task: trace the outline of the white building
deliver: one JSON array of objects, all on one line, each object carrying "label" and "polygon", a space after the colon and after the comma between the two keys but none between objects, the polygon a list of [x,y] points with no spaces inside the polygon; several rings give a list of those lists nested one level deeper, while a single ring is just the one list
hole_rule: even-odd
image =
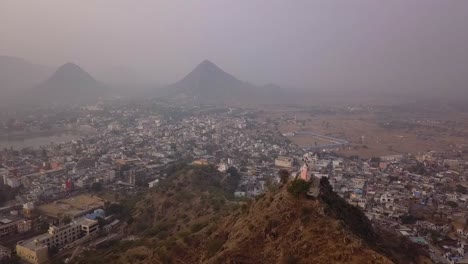
[{"label": "white building", "polygon": [[19,187],[21,184],[21,183],[18,179],[14,178],[11,178],[7,177],[6,180],[6,185],[11,186],[9,187],[15,188]]},{"label": "white building", "polygon": [[293,158],[283,156],[279,156],[276,160],[275,158],[275,166],[282,167],[290,168],[291,167],[294,165],[295,159]]},{"label": "white building", "polygon": [[159,179],[157,179],[148,183],[148,187],[151,188],[155,187],[159,182]]}]

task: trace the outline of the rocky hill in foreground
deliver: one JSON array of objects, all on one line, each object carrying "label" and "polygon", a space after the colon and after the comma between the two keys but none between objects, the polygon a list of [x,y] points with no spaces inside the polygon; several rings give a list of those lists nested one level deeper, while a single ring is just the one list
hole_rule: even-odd
[{"label": "rocky hill in foreground", "polygon": [[[195,167],[189,166],[177,171],[163,181],[157,189],[148,194],[138,203],[126,232],[141,238],[133,241],[115,242],[95,251],[88,251],[75,261],[75,263],[193,263],[360,263],[427,263],[417,247],[389,237],[382,237],[374,231],[369,221],[359,209],[348,204],[331,190],[327,180],[322,180],[320,184],[320,197],[316,199],[307,198],[305,194],[292,189],[304,184],[300,182],[290,183],[278,187],[253,201],[242,201],[234,199],[232,193],[239,177],[235,170],[231,170],[231,176],[218,172],[212,167]],[[385,239],[393,240],[386,244]]]}]

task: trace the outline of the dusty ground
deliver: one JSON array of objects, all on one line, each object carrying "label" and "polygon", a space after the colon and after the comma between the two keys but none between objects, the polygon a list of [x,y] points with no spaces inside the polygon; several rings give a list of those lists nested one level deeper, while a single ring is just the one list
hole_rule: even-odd
[{"label": "dusty ground", "polygon": [[[310,114],[290,111],[281,113],[275,111],[271,113],[279,123],[280,132],[309,131],[348,140],[352,143],[351,147],[341,150],[341,153],[349,155],[358,155],[362,157],[368,157],[389,155],[401,153],[408,153],[415,154],[431,150],[451,150],[468,146],[468,118],[464,115],[451,115],[443,117],[429,118],[403,116],[399,117],[385,117],[381,115],[369,113],[351,114]],[[292,141],[301,146],[306,146],[317,141],[316,137],[301,136],[299,137],[289,137]],[[386,127],[386,122],[407,122],[414,119],[409,125]]]},{"label": "dusty ground", "polygon": [[69,215],[73,216],[89,210],[92,208],[98,208],[104,206],[104,200],[96,196],[88,195],[83,194],[65,199],[59,200],[52,203],[46,204],[39,206],[39,210],[45,214],[51,216],[56,217],[60,217],[65,215]]},{"label": "dusty ground", "polygon": [[295,135],[297,136],[288,137],[289,139],[300,146],[311,146],[324,144],[328,144],[332,143],[332,141],[317,137],[310,135]]}]

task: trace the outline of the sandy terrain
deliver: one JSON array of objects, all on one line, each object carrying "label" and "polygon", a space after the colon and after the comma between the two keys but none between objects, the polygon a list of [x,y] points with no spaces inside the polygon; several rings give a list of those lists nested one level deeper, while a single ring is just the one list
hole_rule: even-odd
[{"label": "sandy terrain", "polygon": [[[292,112],[282,113],[280,120],[279,128],[282,132],[305,131],[310,131],[347,140],[351,142],[352,146],[339,152],[349,155],[357,155],[364,157],[382,156],[400,153],[409,153],[414,154],[431,150],[450,150],[461,147],[464,145],[468,146],[468,122],[464,116],[457,116],[457,119],[451,120],[449,116],[447,120],[430,121],[417,119],[414,123],[407,126],[399,127],[389,127],[383,126],[388,120],[373,114],[342,114],[314,115],[301,112],[297,113]],[[316,138],[312,136],[301,136],[299,137],[290,137],[292,141],[301,146],[315,142]],[[279,115],[275,111],[274,115]]]}]

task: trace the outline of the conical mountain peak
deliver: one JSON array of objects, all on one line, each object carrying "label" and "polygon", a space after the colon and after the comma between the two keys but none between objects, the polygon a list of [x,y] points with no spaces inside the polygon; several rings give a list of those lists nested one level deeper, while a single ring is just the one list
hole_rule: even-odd
[{"label": "conical mountain peak", "polygon": [[57,71],[51,76],[47,82],[61,81],[59,82],[65,81],[68,83],[66,84],[74,83],[82,85],[82,84],[87,83],[97,83],[97,82],[91,75],[76,64],[72,63],[66,63],[57,69]]},{"label": "conical mountain peak", "polygon": [[238,79],[234,76],[226,72],[210,60],[204,60],[196,66],[192,71],[179,81],[167,87],[168,93],[177,96],[179,95],[183,98],[196,98],[196,100],[213,101],[217,101],[226,99],[230,100],[235,97],[237,98],[251,89],[252,86]]},{"label": "conical mountain peak", "polygon": [[38,101],[45,102],[63,103],[74,102],[88,102],[96,100],[100,96],[106,93],[105,87],[87,72],[77,65],[73,63],[66,63],[57,69],[56,72],[45,81],[35,87],[32,98]]},{"label": "conical mountain peak", "polygon": [[175,87],[180,91],[188,92],[188,93],[201,96],[210,96],[216,93],[224,93],[227,91],[239,89],[244,84],[242,82],[230,74],[226,72],[209,60],[204,60],[199,64],[187,75],[181,80],[173,85]]},{"label": "conical mountain peak", "polygon": [[79,66],[77,64],[71,63],[70,62],[64,64],[57,69],[56,74],[69,73],[84,74],[89,75],[88,73]]},{"label": "conical mountain peak", "polygon": [[201,73],[211,74],[214,73],[222,74],[226,74],[221,68],[212,62],[208,60],[204,60],[199,64],[198,64],[192,72]]},{"label": "conical mountain peak", "polygon": [[74,69],[75,70],[82,70],[81,67],[74,63],[70,62],[66,63],[59,67],[59,69],[63,69],[70,70]]},{"label": "conical mountain peak", "polygon": [[199,65],[201,67],[210,67],[219,68],[218,66],[211,61],[206,59],[202,61]]}]

